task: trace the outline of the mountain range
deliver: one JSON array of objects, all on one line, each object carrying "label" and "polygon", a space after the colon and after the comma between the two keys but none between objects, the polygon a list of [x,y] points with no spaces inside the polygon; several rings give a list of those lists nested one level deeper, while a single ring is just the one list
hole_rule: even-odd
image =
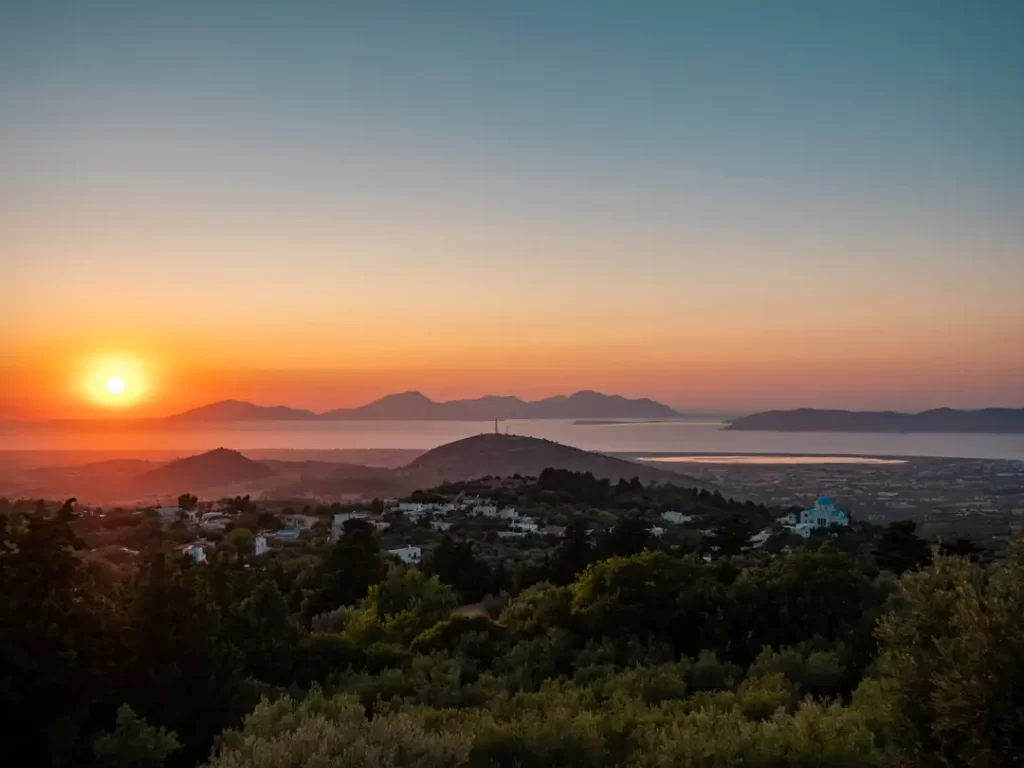
[{"label": "mountain range", "polygon": [[734,419],[728,425],[728,430],[756,430],[798,432],[805,431],[830,432],[918,433],[923,432],[1024,434],[1024,409],[992,408],[977,410],[958,410],[947,408],[932,409],[918,413],[882,412],[863,412],[839,410],[804,409],[762,412]]},{"label": "mountain range", "polygon": [[496,396],[437,402],[417,391],[389,395],[359,407],[333,410],[320,414],[307,410],[276,406],[267,407],[236,400],[224,400],[167,417],[167,421],[188,423],[275,420],[426,420],[485,421],[495,419],[566,419],[589,418],[662,419],[678,418],[680,414],[668,406],[646,398],[633,399],[586,390],[566,396],[558,396],[530,402],[513,396]]}]

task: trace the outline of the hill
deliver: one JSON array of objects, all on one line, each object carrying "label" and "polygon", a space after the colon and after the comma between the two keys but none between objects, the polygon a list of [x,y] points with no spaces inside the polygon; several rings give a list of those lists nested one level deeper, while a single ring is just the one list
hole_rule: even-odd
[{"label": "hill", "polygon": [[249,459],[236,451],[219,448],[212,451],[174,461],[143,473],[134,478],[131,485],[136,492],[150,494],[169,494],[198,491],[205,488],[218,487],[264,479],[273,475],[273,470],[264,464]]},{"label": "hill", "polygon": [[417,458],[406,467],[405,471],[414,475],[423,487],[446,481],[458,481],[474,479],[485,476],[509,476],[514,475],[537,476],[546,468],[555,468],[592,473],[595,477],[613,480],[639,478],[642,482],[673,483],[684,487],[707,488],[708,484],[693,477],[600,454],[586,451],[539,438],[488,433],[467,438],[438,447]]},{"label": "hill", "polygon": [[580,391],[568,396],[558,396],[536,401],[526,401],[512,396],[488,396],[480,398],[435,402],[418,391],[390,395],[360,407],[330,411],[321,416],[328,419],[403,420],[459,420],[476,421],[496,419],[547,419],[596,418],[677,418],[679,414],[667,406],[649,399],[633,399],[590,391]]},{"label": "hill", "polygon": [[230,400],[223,400],[167,417],[166,421],[185,422],[213,422],[316,419],[316,414],[311,411],[280,406],[261,406],[246,401]]},{"label": "hill", "polygon": [[785,411],[771,411],[753,414],[732,420],[726,429],[739,430],[905,433],[916,432],[989,433],[1017,434],[1024,433],[1024,409],[993,408],[977,410],[934,409],[918,413],[880,412],[861,412],[841,410],[805,409]]}]

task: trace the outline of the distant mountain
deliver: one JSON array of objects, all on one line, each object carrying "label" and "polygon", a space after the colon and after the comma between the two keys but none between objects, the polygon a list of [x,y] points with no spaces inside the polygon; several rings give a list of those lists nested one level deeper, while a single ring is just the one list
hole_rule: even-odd
[{"label": "distant mountain", "polygon": [[223,400],[167,417],[166,421],[185,422],[215,422],[316,419],[317,415],[311,411],[280,406],[260,406],[249,402],[234,400]]},{"label": "distant mountain", "polygon": [[768,411],[738,418],[731,421],[726,429],[733,430],[856,432],[909,433],[914,432],[989,433],[1024,434],[1024,409],[993,408],[978,410],[959,410],[940,408],[917,413],[881,412],[862,412],[839,410],[801,409],[786,411]]},{"label": "distant mountain", "polygon": [[321,416],[328,419],[369,420],[456,420],[477,421],[495,419],[547,419],[602,418],[646,419],[655,418],[678,418],[679,414],[667,406],[648,399],[632,399],[590,391],[581,391],[568,396],[559,396],[536,401],[526,401],[512,396],[487,396],[482,398],[436,402],[417,391],[390,395],[364,406],[327,412]]},{"label": "distant mountain", "polygon": [[138,475],[130,483],[135,492],[155,495],[194,492],[207,488],[233,485],[239,483],[261,480],[274,474],[272,469],[262,463],[253,461],[236,451],[220,448],[205,453],[173,461]]},{"label": "distant mountain", "polygon": [[450,443],[431,450],[411,462],[403,471],[416,476],[422,487],[446,481],[468,480],[486,476],[509,476],[513,475],[538,476],[545,467],[592,473],[595,477],[613,480],[638,478],[643,482],[673,483],[680,486],[702,488],[710,486],[697,478],[596,453],[589,452],[547,440],[532,437],[486,433]]}]

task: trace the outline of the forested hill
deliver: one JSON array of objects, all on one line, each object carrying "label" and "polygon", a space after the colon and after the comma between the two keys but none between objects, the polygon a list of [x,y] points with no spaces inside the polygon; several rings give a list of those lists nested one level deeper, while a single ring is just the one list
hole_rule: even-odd
[{"label": "forested hill", "polygon": [[918,413],[872,412],[806,409],[763,412],[737,418],[730,422],[727,429],[736,430],[909,433],[914,432],[991,433],[1024,433],[1024,409],[994,408],[975,410],[934,409]]}]

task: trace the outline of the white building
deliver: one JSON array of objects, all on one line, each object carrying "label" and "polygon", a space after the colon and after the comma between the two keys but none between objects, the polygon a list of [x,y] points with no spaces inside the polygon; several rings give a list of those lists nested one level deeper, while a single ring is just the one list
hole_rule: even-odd
[{"label": "white building", "polygon": [[498,517],[498,508],[493,505],[477,505],[472,508],[471,515],[475,517],[483,517],[493,519]]},{"label": "white building", "polygon": [[659,538],[663,536],[665,532],[665,528],[658,526],[653,526],[649,529],[649,533],[653,536]]},{"label": "white building", "polygon": [[849,521],[847,514],[836,507],[832,497],[823,496],[818,498],[813,508],[796,513],[789,513],[782,521],[783,526],[792,532],[806,539],[815,530],[827,529],[834,526],[839,527],[848,527]]},{"label": "white building", "polygon": [[254,539],[254,556],[260,556],[266,553],[269,549],[265,535],[257,535]]},{"label": "white building", "polygon": [[331,540],[337,540],[344,533],[344,525],[348,520],[364,519],[368,519],[368,514],[364,512],[348,512],[344,513],[336,513],[332,519],[331,532]]},{"label": "white building", "polygon": [[666,511],[661,514],[661,518],[666,522],[673,525],[681,525],[689,522],[693,520],[694,516],[685,514],[677,511]]},{"label": "white building", "polygon": [[341,528],[347,520],[360,519],[368,519],[368,513],[364,512],[344,512],[335,514],[332,521],[332,527]]},{"label": "white building", "polygon": [[183,556],[191,558],[197,563],[204,563],[206,558],[204,548],[201,543],[196,542],[185,546],[180,549]]},{"label": "white building", "polygon": [[434,520],[430,522],[430,527],[434,530],[439,532],[443,532],[447,531],[452,527],[453,523],[449,521],[438,520]]},{"label": "white building", "polygon": [[531,518],[525,517],[512,520],[509,525],[510,529],[525,533],[539,533],[539,527],[536,521]]},{"label": "white building", "polygon": [[757,548],[763,547],[771,537],[772,533],[770,528],[765,528],[750,537],[749,541],[751,545]]},{"label": "white building", "polygon": [[398,558],[407,565],[416,564],[420,562],[422,555],[421,547],[417,546],[408,545],[404,547],[388,550],[388,554]]},{"label": "white building", "polygon": [[184,512],[180,506],[170,506],[156,508],[155,512],[159,519],[162,527],[166,528],[183,517]]},{"label": "white building", "polygon": [[230,516],[217,512],[209,512],[202,515],[200,519],[200,527],[209,531],[223,531],[231,521]]},{"label": "white building", "polygon": [[498,515],[499,519],[513,520],[519,517],[518,512],[515,508],[511,507],[507,507],[499,510]]},{"label": "white building", "polygon": [[318,521],[318,517],[314,515],[296,514],[283,516],[282,521],[286,527],[295,528],[301,530],[308,530],[314,526]]}]

